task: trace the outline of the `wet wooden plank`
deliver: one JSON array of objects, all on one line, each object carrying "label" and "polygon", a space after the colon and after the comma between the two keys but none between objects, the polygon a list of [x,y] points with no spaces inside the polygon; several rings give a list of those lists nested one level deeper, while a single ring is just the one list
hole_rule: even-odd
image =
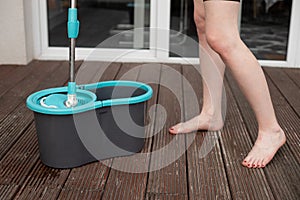
[{"label": "wet wooden plank", "polygon": [[[276,199],[296,199],[300,192],[299,187],[297,187],[297,183],[300,179],[299,174],[299,165],[293,155],[294,155],[289,146],[290,140],[290,134],[292,131],[295,135],[300,128],[294,127],[295,129],[291,128],[295,125],[300,123],[299,119],[292,110],[284,98],[269,78],[267,76],[267,79],[274,105],[275,109],[279,122],[286,131],[288,140],[288,145],[284,145],[279,151],[270,164],[263,170],[273,193]],[[227,73],[229,82],[236,100],[238,104],[251,138],[253,142],[256,140],[257,134],[257,123],[253,112],[237,85],[231,76]],[[291,115],[292,120],[289,119],[288,115]],[[290,170],[285,170],[288,168]],[[299,142],[299,138],[297,141]]]},{"label": "wet wooden plank", "polygon": [[[190,199],[231,199],[229,184],[227,179],[219,141],[218,138],[218,132],[208,131],[200,131],[192,133],[186,135],[186,142],[189,147],[187,151],[188,185]],[[199,72],[199,66],[190,66],[183,66],[183,74],[187,81],[183,83],[185,116],[185,121],[199,114],[202,107],[202,85],[201,76]]]},{"label": "wet wooden plank", "polygon": [[[265,67],[264,70],[270,77],[272,79],[276,86],[284,96],[299,116],[300,116],[300,100],[299,102],[300,96],[300,90],[298,85],[293,81],[290,78],[284,71],[279,68],[271,68]],[[300,77],[298,78],[299,80],[300,78]]]},{"label": "wet wooden plank", "polygon": [[225,124],[220,136],[221,148],[226,169],[226,173],[228,178],[230,187],[231,195],[233,199],[274,199],[274,197],[263,170],[261,169],[249,169],[242,166],[241,164],[244,158],[252,148],[253,144],[249,135],[249,132],[242,117],[241,112],[228,85],[227,81],[225,81],[225,87],[227,91],[227,112]]},{"label": "wet wooden plank", "polygon": [[171,198],[175,196],[181,199],[188,199],[187,182],[186,170],[185,141],[184,135],[169,135],[168,128],[183,119],[183,104],[182,84],[181,65],[175,65],[171,66],[163,65],[161,72],[161,82],[159,90],[158,103],[165,109],[167,116],[162,112],[156,114],[157,122],[155,125],[155,132],[158,132],[153,138],[153,143],[149,177],[147,187],[146,199],[151,199],[154,195],[156,199],[161,198]]}]

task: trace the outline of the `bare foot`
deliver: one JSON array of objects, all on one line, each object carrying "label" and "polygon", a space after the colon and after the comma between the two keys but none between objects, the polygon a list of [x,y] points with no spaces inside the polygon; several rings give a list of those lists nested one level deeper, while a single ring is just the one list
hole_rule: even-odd
[{"label": "bare foot", "polygon": [[244,166],[250,168],[262,168],[266,166],[272,159],[278,150],[286,141],[286,137],[282,129],[278,129],[277,131],[265,132],[259,132],[259,135],[252,149],[244,160],[242,164]]},{"label": "bare foot", "polygon": [[210,130],[214,131],[219,130],[223,127],[223,121],[221,116],[216,118],[211,115],[209,115],[201,113],[201,114],[183,123],[180,123],[176,125],[169,128],[169,132],[172,134],[189,133],[193,131],[200,130]]}]

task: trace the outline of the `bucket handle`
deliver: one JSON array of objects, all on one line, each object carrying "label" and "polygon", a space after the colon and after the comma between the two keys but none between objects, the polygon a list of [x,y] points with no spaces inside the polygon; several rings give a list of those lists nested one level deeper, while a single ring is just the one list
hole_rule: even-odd
[{"label": "bucket handle", "polygon": [[104,81],[106,82],[101,82],[83,85],[79,85],[78,87],[79,89],[90,90],[94,90],[100,88],[115,86],[124,86],[140,88],[146,91],[147,92],[143,94],[135,97],[124,98],[114,99],[110,99],[102,101],[98,101],[94,102],[95,108],[96,108],[119,105],[130,104],[134,104],[144,102],[148,100],[152,97],[153,91],[151,87],[145,84],[140,82],[128,81]]}]

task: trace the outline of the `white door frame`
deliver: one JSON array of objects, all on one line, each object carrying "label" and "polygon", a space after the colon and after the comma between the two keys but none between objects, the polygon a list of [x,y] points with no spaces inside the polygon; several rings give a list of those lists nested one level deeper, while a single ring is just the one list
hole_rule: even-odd
[{"label": "white door frame", "polygon": [[[195,64],[199,62],[198,58],[185,58],[169,57],[169,34],[168,27],[170,27],[170,18],[171,0],[151,0],[150,6],[150,27],[154,28],[150,30],[150,46],[149,50],[119,49],[110,49],[78,48],[76,50],[76,59],[86,59],[93,51],[93,59],[90,55],[89,60],[111,61],[128,62],[158,62],[181,63],[185,64],[190,63]],[[49,47],[48,40],[47,7],[46,0],[33,0],[32,24],[34,37],[34,56],[36,59],[47,60],[68,60],[68,47]],[[259,60],[260,64],[264,66],[283,67],[300,67],[300,56],[300,13],[295,9],[300,7],[300,1],[296,0],[293,0],[287,53],[287,61],[267,60]]]}]

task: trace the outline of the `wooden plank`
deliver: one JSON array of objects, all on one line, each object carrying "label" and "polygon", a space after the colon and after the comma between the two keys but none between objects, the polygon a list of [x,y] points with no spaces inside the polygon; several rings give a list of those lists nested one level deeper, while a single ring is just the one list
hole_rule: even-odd
[{"label": "wooden plank", "polygon": [[29,72],[30,70],[30,75],[26,78],[14,85],[14,87],[12,88],[3,95],[0,98],[1,103],[0,106],[0,121],[1,121],[12,111],[22,102],[24,102],[25,98],[32,92],[34,91],[34,90],[49,74],[54,72],[54,70],[58,68],[60,64],[60,62],[49,62],[35,61],[31,66]]},{"label": "wooden plank", "polygon": [[36,64],[36,61],[33,61],[26,66],[2,66],[1,73],[0,95],[1,96],[3,95],[12,88],[18,83],[28,76],[32,71],[32,66]]},{"label": "wooden plank", "polygon": [[227,81],[225,81],[225,87],[227,91],[227,112],[225,124],[220,136],[221,146],[223,157],[225,163],[226,171],[230,186],[231,195],[233,199],[274,199],[271,189],[267,181],[263,169],[249,169],[242,166],[241,163],[244,158],[252,148],[253,144],[249,135],[249,132],[242,117],[238,106],[228,85]]},{"label": "wooden plank", "polygon": [[[34,170],[29,176],[25,183],[23,185],[17,196],[21,199],[24,197],[28,197],[28,195],[33,198],[37,197],[41,195],[47,197],[47,199],[51,197],[52,198],[58,195],[61,189],[53,191],[53,187],[49,184],[39,184],[42,183],[55,183],[55,180],[59,182],[62,187],[66,179],[66,174],[68,174],[70,170],[62,170],[68,173],[61,173],[60,169],[55,171],[59,174],[53,182],[51,181],[49,182],[47,176],[40,176],[37,171]],[[63,66],[56,70],[55,73],[45,79],[42,84],[40,84],[38,88],[43,89],[47,87],[55,86],[59,85],[59,86],[64,84],[68,76],[68,64],[66,61]],[[37,164],[37,169],[40,168],[45,175],[43,171],[45,167],[39,160]],[[24,108],[20,110],[21,114],[26,112],[31,114],[30,110],[26,110],[25,105],[21,104]],[[13,131],[17,130],[19,126],[15,128],[17,129],[11,128]],[[77,62],[77,69],[80,63],[81,62]],[[36,163],[32,162],[32,165]],[[32,166],[28,166],[30,169]],[[33,191],[32,188],[36,188]],[[111,72],[113,70],[108,70]],[[53,174],[53,171],[50,173]],[[104,74],[104,76],[108,76]],[[14,121],[17,122],[19,121]]]},{"label": "wooden plank", "polygon": [[[295,97],[290,97],[293,95],[292,92],[285,92],[282,90],[290,86],[283,86],[282,83],[277,83],[277,77],[275,82],[274,74],[268,70],[272,76],[271,78],[267,72],[267,79],[271,90],[272,88],[271,96],[274,103],[276,114],[277,112],[277,117],[280,124],[286,132],[287,139],[287,143],[296,159],[300,164],[300,148],[299,144],[300,138],[298,131],[300,127],[300,116],[296,108],[298,103],[296,102]],[[295,88],[295,85],[291,82],[287,80],[285,84],[291,84],[291,88],[295,89],[295,96],[298,96],[299,89]]]},{"label": "wooden plank", "polygon": [[[150,153],[151,149],[154,131],[155,124],[158,123],[158,118],[155,117],[157,113],[157,109],[155,109],[155,107],[158,102],[159,86],[161,79],[161,64],[156,64],[152,63],[154,64],[144,64],[141,69],[138,79],[138,81],[145,83],[146,83],[151,86],[151,87],[153,91],[153,95],[151,99],[146,102],[146,110],[145,125],[147,125],[145,132],[145,138],[146,136],[145,145],[141,152],[144,153]],[[150,109],[154,109],[152,110],[150,112]],[[148,162],[150,161],[146,161],[144,162]]]},{"label": "wooden plank", "polygon": [[[129,200],[137,199],[135,200],[143,199],[145,195],[147,179],[147,174],[149,162],[149,156],[145,156],[145,154],[136,154],[135,156],[123,157],[114,159],[111,171],[107,182],[106,189],[103,196],[103,199],[131,199]],[[132,80],[137,79],[142,82],[152,82],[159,83],[160,69],[161,68],[159,64],[138,64],[141,66],[132,66],[138,68],[128,75],[124,76],[122,79]],[[157,99],[158,89],[158,85],[152,84],[151,85],[154,91],[153,97],[146,105],[146,113],[151,106],[156,103]],[[151,146],[151,137],[146,139],[144,148],[142,149],[141,153],[149,153]],[[146,137],[150,135],[153,130],[154,126],[152,125],[146,128],[145,133]],[[150,121],[149,116],[146,115],[146,124]],[[128,66],[126,70],[131,70]],[[129,172],[124,171],[120,171],[123,169]],[[138,173],[142,171],[146,173]],[[151,113],[153,118],[154,113]]]},{"label": "wooden plank", "polygon": [[97,163],[92,163],[81,167],[72,169],[70,174],[60,194],[58,199],[100,199],[102,195],[110,168],[107,166],[99,162],[95,162]]},{"label": "wooden plank", "polygon": [[42,164],[40,160],[38,160],[31,171],[26,180],[16,195],[14,199],[37,199],[37,198],[50,200],[51,199],[57,199],[57,197],[63,186],[67,177],[68,177],[69,173],[70,170],[63,170],[50,168]]},{"label": "wooden plank", "polygon": [[281,69],[298,85],[299,88],[300,86],[300,69],[292,68],[286,69],[288,68],[283,68],[285,69]]},{"label": "wooden plank", "polygon": [[6,199],[14,194],[11,193],[16,191],[16,187],[20,188],[22,184],[26,179],[28,174],[31,170],[33,165],[37,160],[39,156],[38,150],[37,139],[35,133],[34,123],[32,123],[29,128],[25,131],[17,142],[13,146],[8,154],[6,154],[0,162],[0,181],[1,189],[5,189],[5,185],[12,189],[11,192],[7,192],[5,196],[1,196]]},{"label": "wooden plank", "polygon": [[[78,169],[71,173],[71,170],[67,169],[63,170],[49,168],[42,164],[40,160],[38,161],[20,190],[16,196],[16,199],[23,199],[29,198],[34,199],[38,198],[49,199],[57,199],[61,192],[64,185],[69,175],[73,176],[77,174]],[[68,76],[68,64],[69,63],[65,62],[63,67],[60,67],[56,72],[57,75],[54,77],[49,77],[49,81],[48,79],[40,85],[41,88],[57,86],[63,85],[63,83],[67,80]],[[117,73],[119,67],[119,63],[110,68],[104,73],[103,77],[108,78]],[[72,195],[77,195],[79,191],[80,195],[82,191],[76,190],[70,192],[70,188],[67,187],[63,189],[62,196],[64,197],[69,195],[73,197]],[[67,183],[70,184],[72,189],[73,181],[77,182],[73,177],[68,179],[71,182]],[[77,70],[81,62],[77,62],[76,68]],[[83,171],[89,170],[91,168],[82,168]],[[94,176],[96,174],[90,173]]]},{"label": "wooden plank", "polygon": [[[299,165],[295,159],[293,155],[294,155],[290,148],[289,149],[290,138],[289,134],[287,134],[288,142],[287,140],[288,145],[284,145],[279,151],[270,164],[263,170],[274,195],[276,199],[297,199],[296,196],[299,195],[299,188],[296,186],[300,179],[299,174]],[[291,124],[300,124],[299,118],[295,114],[290,107],[284,98],[268,77],[267,78],[271,95],[273,100],[278,119],[284,129],[289,131],[287,132],[291,132],[290,127],[294,125]],[[253,112],[250,106],[238,87],[236,83],[230,75],[231,74],[227,74],[229,82],[242,114],[250,135],[253,142],[256,140],[257,134],[257,123]],[[292,115],[293,120],[289,123],[289,119],[286,119],[288,115]],[[291,130],[296,134],[300,127]],[[286,170],[288,165],[289,170]]]},{"label": "wooden plank", "polygon": [[[189,199],[231,199],[229,184],[227,179],[220,146],[218,139],[218,132],[213,132],[199,131],[196,133],[186,134],[187,145],[190,145],[187,151],[187,163],[189,186],[188,184],[189,192]],[[183,74],[187,81],[183,83],[185,116],[185,121],[199,114],[202,107],[202,83],[199,71],[193,66],[187,66],[183,66]],[[197,103],[200,108],[196,109],[196,105]],[[191,87],[188,87],[189,83]]]},{"label": "wooden plank", "polygon": [[[170,66],[162,65],[161,82],[159,90],[158,103],[166,109],[167,117],[166,123],[163,122],[165,117],[162,113],[156,115],[157,121],[155,125],[155,131],[159,133],[153,136],[153,145],[151,158],[149,178],[147,188],[146,199],[151,199],[154,195],[156,199],[173,198],[188,199],[186,168],[185,143],[185,139],[184,135],[170,135],[168,131],[169,127],[182,120],[183,111],[181,106],[183,101],[182,86],[181,65],[174,65]],[[158,131],[159,127],[163,127],[159,132]]]},{"label": "wooden plank", "polygon": [[[0,79],[3,80],[4,78],[10,76],[10,72],[11,73],[19,67],[18,65],[0,65]],[[2,86],[2,81],[1,82],[0,86],[1,84]]]},{"label": "wooden plank", "polygon": [[14,111],[9,114],[7,118],[0,123],[0,161],[4,155],[8,152],[10,148],[21,135],[28,127],[30,123],[31,123],[33,119],[33,115],[31,111],[27,108],[25,104],[20,104]]},{"label": "wooden plank", "polygon": [[111,80],[112,79],[112,75],[110,74],[111,72],[114,76],[115,75],[119,69],[121,65],[121,63],[113,63],[94,61],[84,61],[81,66],[76,75],[76,82],[78,85],[83,84],[93,83],[101,81]]},{"label": "wooden plank", "polygon": [[[4,142],[1,146],[1,158],[6,152],[6,156],[10,154],[12,150],[11,146],[14,145],[17,140],[19,141],[22,140],[22,136],[24,135],[24,131],[28,125],[32,122],[33,117],[31,111],[27,110],[25,104],[21,103],[17,108],[10,113],[6,119],[1,122],[1,142]],[[51,80],[51,77],[55,77],[55,81],[56,80],[62,84],[66,81],[65,75],[67,74],[62,74],[60,73],[56,74],[52,73],[52,74],[43,80],[43,84],[40,84],[37,88],[45,89],[42,87],[46,86],[50,86],[58,83],[53,83],[53,80]],[[36,162],[32,162],[31,165],[29,165],[23,166],[25,171],[26,170],[29,172],[32,167],[35,163]],[[44,67],[42,66],[37,69],[35,69],[39,72],[41,72],[42,71],[38,71]],[[56,71],[53,72],[61,72],[58,67]],[[54,62],[50,62],[50,64],[53,63]],[[17,173],[16,176],[18,176]],[[59,63],[61,62],[56,62]],[[10,194],[13,195],[15,194]]]},{"label": "wooden plank", "polygon": [[[21,103],[13,110],[8,114],[6,118],[1,121],[0,126],[0,130],[4,130],[0,132],[0,159],[8,151],[10,147],[20,136],[27,127],[33,120],[33,116],[32,111],[26,108],[26,104],[22,102],[25,100],[21,100]],[[58,62],[60,63],[59,67],[49,76],[48,74],[43,75],[48,77],[44,78],[42,83],[38,84],[38,86],[32,90],[37,91],[43,89],[51,87],[59,86],[63,85],[66,81],[68,77],[68,62],[62,62],[64,63]],[[44,67],[41,67],[36,71],[42,75],[42,71],[38,71]],[[77,69],[80,63],[76,64],[76,69]]]},{"label": "wooden plank", "polygon": [[0,199],[12,199],[14,195],[17,191],[19,187],[18,186],[4,185],[0,185]]},{"label": "wooden plank", "polygon": [[[102,199],[141,199],[140,192],[141,188],[139,187],[145,184],[142,179],[144,177],[140,174],[128,173],[120,170],[120,165],[124,169],[133,170],[134,164],[130,161],[130,157],[121,157],[113,159],[112,168],[109,174]],[[140,64],[135,64],[127,63],[122,65],[120,70],[117,76],[117,79],[125,80],[129,80],[136,81],[138,76],[140,72]]]},{"label": "wooden plank", "polygon": [[[27,125],[31,123],[33,118],[32,112],[27,109],[26,108],[25,104],[21,103],[17,108],[10,113],[6,119],[1,122],[1,144],[1,157],[12,154],[14,154],[13,150],[14,146],[10,147],[17,141],[18,142],[23,140],[23,136],[27,131],[24,134],[24,130],[26,130]],[[67,73],[60,73],[66,71],[67,72],[68,69],[62,66],[57,68],[51,75],[44,79],[43,78],[43,83],[39,85],[36,89],[43,89],[46,87],[53,86],[57,84],[62,85],[66,81]],[[27,172],[28,174],[36,162],[32,161],[30,164],[22,166],[25,172],[20,175],[26,178]],[[7,195],[14,196],[17,190],[13,190]],[[13,187],[21,188],[20,187],[24,179],[20,180],[18,185]],[[43,68],[43,65],[37,69],[37,74],[39,71],[41,76],[43,70],[38,71]],[[12,177],[18,177],[20,174],[13,174]],[[24,182],[22,187],[26,186],[26,181]],[[37,141],[34,145],[35,146],[37,145]],[[40,63],[42,64],[46,62]],[[35,160],[37,160],[37,156]],[[47,67],[47,65],[44,66]],[[35,135],[35,130],[34,133]],[[32,194],[34,193],[29,193]]]},{"label": "wooden plank", "polygon": [[139,63],[123,63],[121,66],[119,71],[116,77],[117,80],[129,80],[136,81],[138,76],[140,72],[140,70]]},{"label": "wooden plank", "polygon": [[[284,96],[299,116],[300,116],[300,100],[299,102],[300,96],[300,91],[299,86],[295,84],[285,72],[279,68],[270,68],[266,67],[265,69],[264,67],[265,72],[268,74],[280,91]],[[300,79],[300,77],[297,78]]]}]

